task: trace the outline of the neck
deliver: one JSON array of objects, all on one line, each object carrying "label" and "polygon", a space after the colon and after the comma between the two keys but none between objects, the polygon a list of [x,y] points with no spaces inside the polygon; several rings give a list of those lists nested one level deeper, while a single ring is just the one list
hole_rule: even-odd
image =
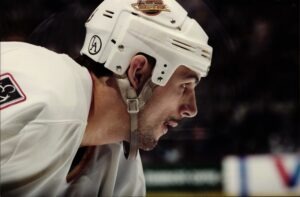
[{"label": "neck", "polygon": [[130,123],[129,114],[128,116],[126,105],[123,100],[116,82],[114,78],[110,77],[105,77],[97,78],[92,74],[93,84],[93,92],[92,103],[90,109],[87,126],[82,141],[81,146],[91,146],[108,144],[112,143],[116,143],[129,140],[130,128],[129,121]]}]

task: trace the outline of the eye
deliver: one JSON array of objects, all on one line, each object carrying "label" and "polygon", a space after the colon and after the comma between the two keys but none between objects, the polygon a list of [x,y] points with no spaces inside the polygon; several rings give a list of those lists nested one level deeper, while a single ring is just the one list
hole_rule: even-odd
[{"label": "eye", "polygon": [[181,83],[181,88],[184,93],[186,89],[187,89],[188,85],[187,83],[183,83],[182,85]]}]

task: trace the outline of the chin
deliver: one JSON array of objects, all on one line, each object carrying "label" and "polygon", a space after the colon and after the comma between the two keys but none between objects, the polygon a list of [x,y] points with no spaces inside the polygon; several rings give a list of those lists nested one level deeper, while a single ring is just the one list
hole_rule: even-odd
[{"label": "chin", "polygon": [[149,146],[148,144],[146,145],[144,145],[140,146],[140,150],[141,149],[144,151],[150,151],[154,149],[156,147],[157,143],[155,144],[153,144]]},{"label": "chin", "polygon": [[140,130],[139,135],[139,148],[145,151],[150,151],[154,149],[157,146],[159,138],[163,135],[164,125],[163,125],[156,129],[149,127],[147,128],[149,129]]},{"label": "chin", "polygon": [[139,148],[145,151],[149,151],[153,150],[156,146],[158,142],[156,139],[151,136],[147,136],[143,135],[144,136],[139,136],[141,137],[139,141]]}]

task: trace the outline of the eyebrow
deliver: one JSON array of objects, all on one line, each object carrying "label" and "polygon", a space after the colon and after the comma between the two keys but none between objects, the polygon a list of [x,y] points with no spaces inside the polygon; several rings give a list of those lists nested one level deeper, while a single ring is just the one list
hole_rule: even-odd
[{"label": "eyebrow", "polygon": [[201,77],[200,75],[199,75],[194,71],[188,68],[183,65],[182,66],[186,68],[182,70],[181,75],[182,76],[182,80],[189,80],[194,79],[195,83],[195,87],[196,86],[199,84]]},{"label": "eyebrow", "polygon": [[197,74],[193,73],[188,73],[190,74],[186,74],[184,77],[185,80],[194,79],[196,87],[199,83],[200,82],[200,78]]}]

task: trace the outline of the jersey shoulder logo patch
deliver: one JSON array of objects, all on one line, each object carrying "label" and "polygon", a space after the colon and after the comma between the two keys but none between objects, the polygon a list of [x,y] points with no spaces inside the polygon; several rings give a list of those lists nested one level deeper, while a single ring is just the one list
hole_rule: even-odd
[{"label": "jersey shoulder logo patch", "polygon": [[6,73],[1,75],[0,76],[0,110],[1,110],[14,105],[22,102],[26,100],[26,96],[23,92],[20,87],[17,83],[16,81],[10,73]]}]

